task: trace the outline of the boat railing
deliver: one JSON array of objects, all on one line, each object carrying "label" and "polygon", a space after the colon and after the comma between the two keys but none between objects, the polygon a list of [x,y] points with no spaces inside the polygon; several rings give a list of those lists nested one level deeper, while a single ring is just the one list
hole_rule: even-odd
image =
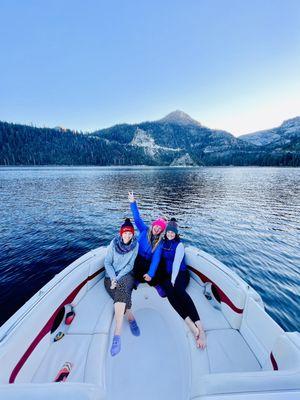
[{"label": "boat railing", "polygon": [[[98,255],[93,249],[92,251],[84,255],[84,259],[78,263],[79,259],[76,260],[71,264],[63,270],[57,274],[27,302],[21,307],[13,317],[13,321],[8,320],[0,329],[0,344],[4,344],[5,340],[15,328],[21,324],[21,323],[26,317],[34,308],[41,301],[57,286],[65,279],[76,269],[80,267]],[[7,328],[6,325],[10,325]],[[95,250],[99,250],[99,248]]]},{"label": "boat railing", "polygon": [[197,256],[198,256],[204,259],[215,267],[221,271],[227,276],[235,283],[237,287],[241,287],[242,286],[247,289],[250,289],[250,286],[232,270],[221,262],[216,259],[212,256],[205,252],[200,250],[197,248],[193,246],[188,246],[185,250],[191,249],[195,251]]}]

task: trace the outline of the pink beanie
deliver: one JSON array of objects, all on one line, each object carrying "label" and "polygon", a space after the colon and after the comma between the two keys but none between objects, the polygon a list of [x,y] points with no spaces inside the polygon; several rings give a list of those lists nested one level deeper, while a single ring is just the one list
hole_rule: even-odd
[{"label": "pink beanie", "polygon": [[167,221],[162,218],[159,218],[153,222],[152,225],[153,226],[160,226],[162,230],[163,231],[164,231],[167,225]]}]

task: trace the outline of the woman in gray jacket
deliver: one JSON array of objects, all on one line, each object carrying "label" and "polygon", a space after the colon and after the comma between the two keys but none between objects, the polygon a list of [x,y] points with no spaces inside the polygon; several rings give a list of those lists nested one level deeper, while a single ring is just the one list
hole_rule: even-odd
[{"label": "woman in gray jacket", "polygon": [[115,318],[116,325],[111,350],[111,355],[114,356],[120,352],[121,348],[121,331],[124,313],[126,314],[132,334],[136,336],[140,335],[139,329],[131,310],[131,295],[134,284],[134,278],[131,272],[133,268],[135,259],[138,253],[138,242],[134,235],[134,228],[129,218],[127,218],[120,229],[119,235],[112,240],[108,248],[104,263],[106,272],[104,283],[106,289],[108,293],[112,298],[114,302]]}]

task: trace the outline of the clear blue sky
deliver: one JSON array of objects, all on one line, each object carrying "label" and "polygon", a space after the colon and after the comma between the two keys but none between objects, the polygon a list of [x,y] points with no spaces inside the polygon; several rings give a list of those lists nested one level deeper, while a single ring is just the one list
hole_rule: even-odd
[{"label": "clear blue sky", "polygon": [[300,0],[294,0],[133,0],[108,1],[95,0],[0,0],[0,120],[33,124],[40,126],[61,126],[85,131],[89,131],[123,122],[130,123],[158,119],[176,109],[181,109],[208,127],[227,130],[236,135],[277,126],[285,119],[300,115]]}]

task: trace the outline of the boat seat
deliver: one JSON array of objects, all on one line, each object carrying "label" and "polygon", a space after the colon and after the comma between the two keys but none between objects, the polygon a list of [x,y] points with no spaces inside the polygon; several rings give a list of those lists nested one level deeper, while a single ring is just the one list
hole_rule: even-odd
[{"label": "boat seat", "polygon": [[42,361],[34,375],[32,381],[34,383],[43,383],[52,382],[65,362],[72,362],[73,367],[68,377],[68,382],[83,382],[85,369],[86,360],[92,336],[90,335],[68,335],[68,334],[57,342],[52,342],[49,347]]},{"label": "boat seat", "polygon": [[67,382],[83,382],[96,384],[104,389],[105,385],[105,365],[107,350],[108,334],[79,335],[71,334],[73,335],[67,335],[59,341],[51,344],[45,356],[35,374],[32,381],[34,383],[43,383],[52,382],[59,371],[65,362],[70,362],[74,365],[67,379]]},{"label": "boat seat", "polygon": [[[107,386],[109,390],[109,399],[118,400],[122,399],[165,400],[180,400],[188,398],[189,382],[189,353],[184,329],[177,329],[184,326],[175,313],[170,313],[169,306],[166,301],[158,296],[154,288],[144,287],[135,291],[136,298],[141,300],[136,305],[134,312],[142,334],[138,338],[132,335],[127,322],[124,323],[122,334],[122,351],[115,357],[107,356]],[[150,301],[150,307],[147,306],[148,300],[153,297],[155,302]],[[114,325],[108,342],[111,343]],[[162,306],[157,309],[153,303]]]},{"label": "boat seat", "polygon": [[198,394],[198,383],[199,377],[210,373],[209,360],[208,356],[207,347],[202,350],[198,349],[195,344],[195,339],[192,333],[188,332],[187,336],[189,344],[190,352],[189,350],[190,355],[191,387],[191,399]]},{"label": "boat seat", "polygon": [[97,384],[104,388],[105,387],[106,371],[105,365],[107,356],[107,351],[108,345],[109,335],[105,334],[94,334],[91,339],[89,349],[87,356],[85,365],[84,378],[84,382],[89,383]]},{"label": "boat seat", "polygon": [[258,361],[238,330],[230,329],[223,330],[207,331],[207,350],[210,368],[210,373],[242,372],[255,371],[260,371],[261,367]]},{"label": "boat seat", "polygon": [[89,290],[85,294],[85,295],[75,307],[76,317],[69,327],[65,336],[57,342],[51,342],[39,366],[32,379],[32,383],[39,383],[52,382],[58,372],[65,362],[71,362],[73,367],[67,381],[70,382],[82,382],[93,383],[104,386],[104,366],[106,355],[108,335],[110,331],[113,314],[113,303],[103,286],[103,280],[101,280]]},{"label": "boat seat", "polygon": [[[300,332],[285,332],[277,338],[272,349],[272,355],[277,366],[278,370],[290,370],[294,369],[300,371]],[[264,370],[272,370],[275,368],[273,367],[270,355],[269,353],[264,364],[263,365]]]},{"label": "boat seat", "polygon": [[[75,307],[76,316],[73,323],[69,326],[68,334],[80,334],[103,333],[108,333],[110,328],[111,321],[113,314],[113,303],[103,286],[103,278],[98,283],[85,293],[85,295]],[[204,326],[205,330],[225,329],[231,327],[220,310],[215,309],[205,297],[202,292],[201,288],[195,280],[191,279],[187,290],[194,302]],[[143,286],[145,285],[139,285],[139,291]],[[133,307],[134,305],[134,298],[133,300]]]},{"label": "boat seat", "polygon": [[[191,393],[192,398],[204,395],[213,395],[221,393],[229,393],[247,390],[248,385],[255,386],[255,383],[251,377],[260,376],[262,370],[259,363],[249,347],[238,330],[230,329],[216,330],[207,332],[207,346],[205,351],[208,359],[209,371],[205,372],[203,368],[200,374],[193,374]],[[199,356],[205,360],[205,353]],[[195,365],[199,371],[199,365]]]},{"label": "boat seat", "polygon": [[199,395],[199,391],[202,393],[206,393],[205,389],[199,387],[199,378],[203,377],[207,380],[212,379],[207,377],[213,376],[212,380],[217,378],[220,373],[225,373],[253,371],[262,370],[254,355],[244,340],[239,331],[232,329],[206,331],[207,346],[203,351],[196,348],[194,339],[192,335],[189,335],[190,348],[192,371],[192,376],[191,397],[193,398]]},{"label": "boat seat", "polygon": [[193,300],[196,307],[205,330],[207,331],[211,330],[230,329],[231,327],[229,323],[226,319],[221,311],[213,307],[204,295],[201,287],[194,279],[190,279],[190,282],[188,286],[187,291]]},{"label": "boat seat", "polygon": [[75,307],[75,311],[76,315],[74,320],[68,330],[68,334],[79,334],[108,333],[109,331],[113,312],[112,301],[103,286],[103,280],[100,280],[97,284],[92,287]]},{"label": "boat seat", "polygon": [[[253,372],[229,373],[209,374],[200,376],[197,382],[198,392],[194,394],[193,398],[202,399],[204,395],[212,395],[208,398],[217,398],[217,394],[227,394],[226,398],[231,399],[232,395],[236,393],[240,395],[243,393],[248,394],[252,392],[257,394],[258,399],[261,393],[269,391],[273,393],[279,391],[291,390],[292,387],[296,390],[300,390],[299,378],[300,374],[296,371],[255,371]],[[263,394],[261,397],[266,398]],[[287,399],[291,397],[283,397]]]},{"label": "boat seat", "polygon": [[27,384],[1,385],[0,388],[0,398],[7,400],[41,400],[39,399],[48,400],[64,400],[68,399],[77,400],[103,400],[106,398],[100,387],[95,385],[81,383],[68,383],[66,382],[62,384],[53,383],[43,384]]}]

